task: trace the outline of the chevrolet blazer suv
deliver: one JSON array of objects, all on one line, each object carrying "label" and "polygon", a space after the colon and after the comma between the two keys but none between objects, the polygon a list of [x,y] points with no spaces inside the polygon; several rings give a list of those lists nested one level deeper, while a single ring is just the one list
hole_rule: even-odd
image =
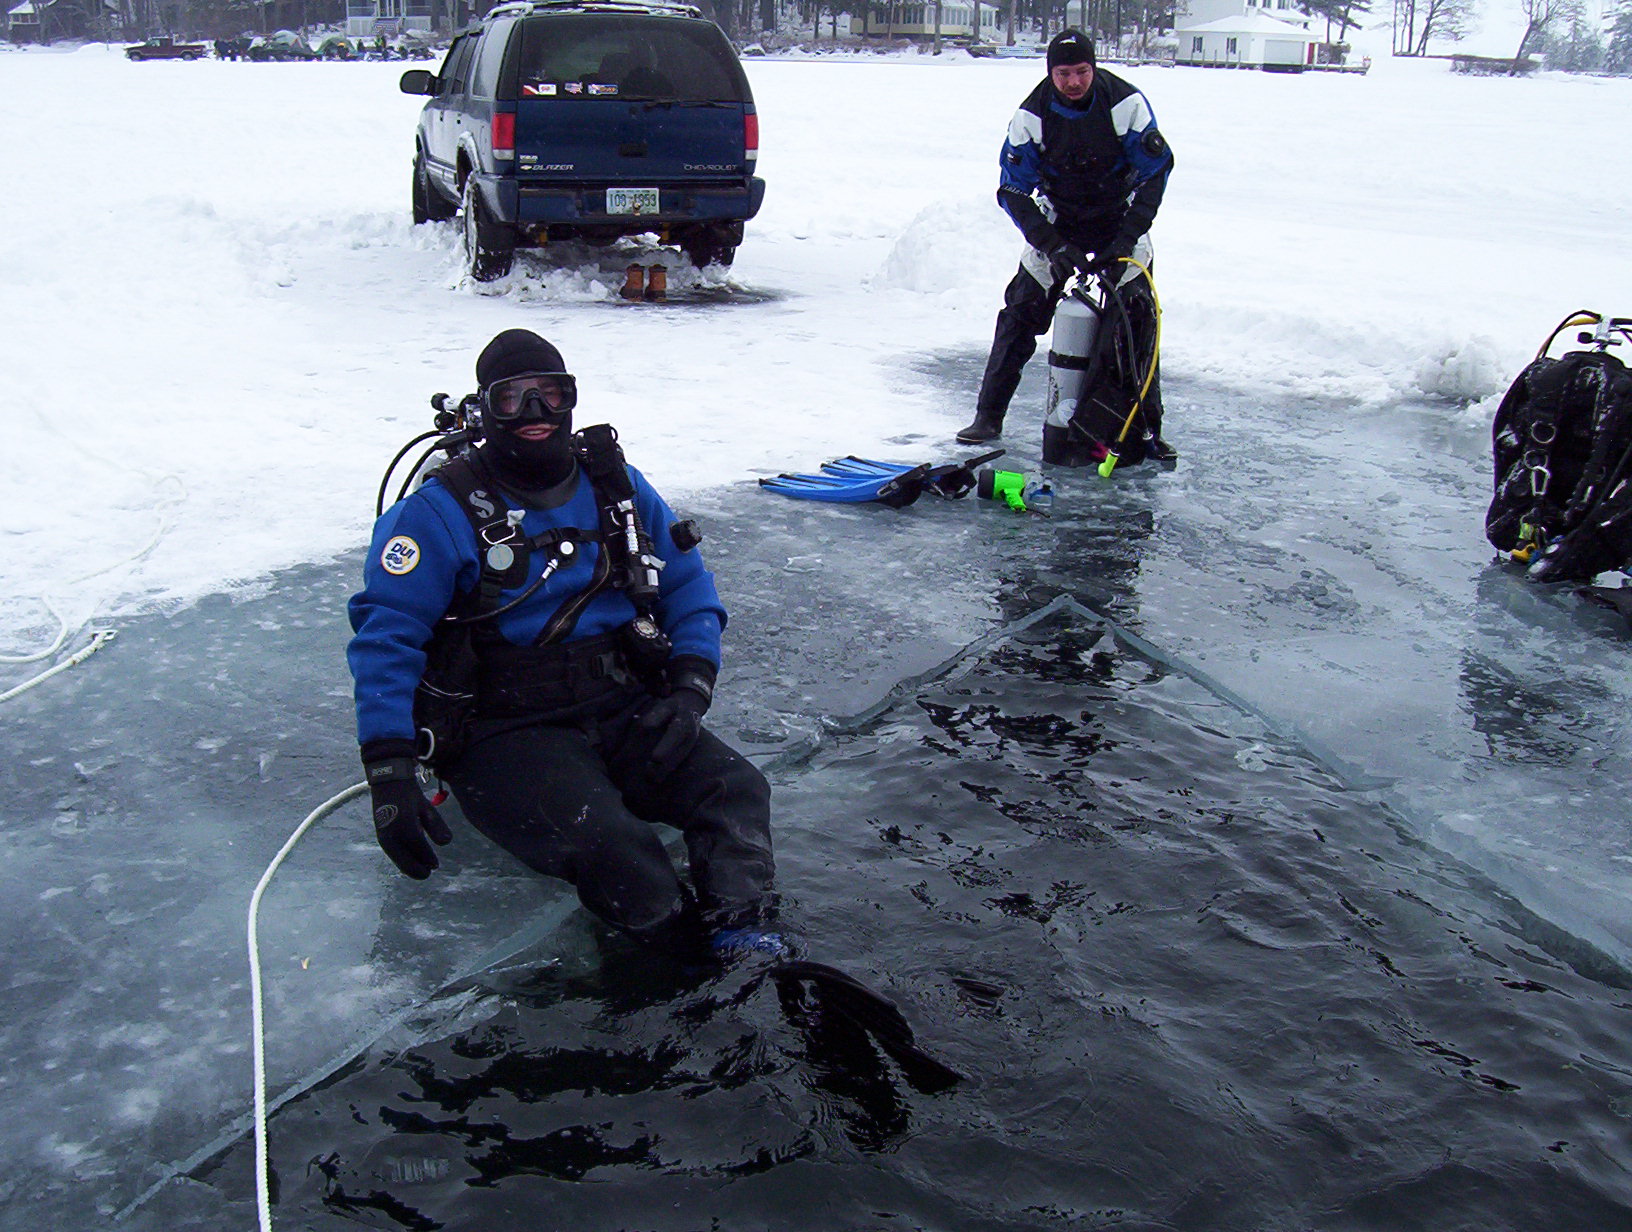
[{"label": "chevrolet blazer suv", "polygon": [[400,79],[403,93],[428,96],[417,127],[411,202],[415,224],[461,217],[470,276],[488,282],[510,272],[515,248],[571,239],[604,245],[624,236],[652,233],[682,249],[695,266],[729,265],[764,196],[764,181],[755,176],[759,123],[745,74],[725,34],[694,7],[657,0],[529,0],[499,6],[457,36],[438,72],[411,69]]}]

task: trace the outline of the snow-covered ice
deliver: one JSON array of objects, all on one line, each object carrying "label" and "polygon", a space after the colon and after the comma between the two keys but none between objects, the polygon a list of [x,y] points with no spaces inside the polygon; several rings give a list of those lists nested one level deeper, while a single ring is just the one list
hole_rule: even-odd
[{"label": "snow-covered ice", "polygon": [[[845,63],[748,61],[762,120],[767,203],[740,250],[733,279],[776,302],[697,312],[608,313],[620,259],[562,273],[531,262],[511,281],[481,292],[462,282],[453,227],[412,228],[404,205],[416,99],[396,91],[397,64],[130,64],[114,49],[90,46],[74,54],[6,53],[0,146],[10,173],[0,245],[0,327],[8,341],[0,399],[13,464],[0,507],[5,548],[0,653],[34,649],[55,627],[42,601],[58,602],[73,622],[186,599],[359,544],[380,459],[424,419],[427,394],[468,388],[472,351],[496,329],[525,320],[555,339],[584,378],[585,414],[605,414],[640,457],[663,456],[666,487],[692,491],[837,450],[876,450],[894,433],[946,434],[968,414],[901,375],[905,356],[984,346],[1017,238],[992,201],[996,143],[1038,63],[919,57]],[[1476,400],[1496,393],[1557,319],[1579,304],[1613,309],[1628,280],[1626,170],[1606,154],[1595,119],[1626,106],[1627,81],[1549,75],[1535,81],[1453,77],[1443,64],[1378,62],[1367,77],[1134,69],[1178,155],[1156,236],[1166,324],[1165,371],[1271,395],[1316,394],[1370,406],[1418,393]]]}]

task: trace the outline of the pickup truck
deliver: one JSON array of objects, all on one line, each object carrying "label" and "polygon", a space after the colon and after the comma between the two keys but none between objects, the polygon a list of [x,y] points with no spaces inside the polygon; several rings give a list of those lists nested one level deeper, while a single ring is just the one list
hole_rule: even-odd
[{"label": "pickup truck", "polygon": [[135,61],[169,59],[197,60],[204,57],[209,49],[204,44],[178,43],[169,37],[155,37],[136,45],[128,46],[125,53],[128,59]]}]

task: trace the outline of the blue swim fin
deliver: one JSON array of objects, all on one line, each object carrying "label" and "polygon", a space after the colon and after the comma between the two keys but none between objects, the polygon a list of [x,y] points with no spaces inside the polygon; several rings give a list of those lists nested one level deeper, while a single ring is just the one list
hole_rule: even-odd
[{"label": "blue swim fin", "polygon": [[914,502],[924,489],[924,481],[930,470],[928,466],[879,462],[849,456],[824,463],[819,474],[787,474],[759,481],[760,485],[768,490],[793,498],[839,503],[882,503],[898,509]]},{"label": "blue swim fin", "polygon": [[884,462],[851,455],[824,463],[819,474],[786,474],[758,481],[766,489],[792,498],[841,503],[881,503],[898,509],[911,504],[926,490],[947,499],[961,496],[974,487],[974,467],[1003,454],[1000,449],[959,464],[936,466]]}]

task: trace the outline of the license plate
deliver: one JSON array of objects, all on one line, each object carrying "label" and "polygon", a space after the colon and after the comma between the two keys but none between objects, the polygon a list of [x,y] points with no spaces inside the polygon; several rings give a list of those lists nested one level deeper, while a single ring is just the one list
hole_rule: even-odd
[{"label": "license plate", "polygon": [[659,210],[660,199],[658,188],[608,188],[606,192],[606,213],[611,214],[636,215],[656,214]]}]

